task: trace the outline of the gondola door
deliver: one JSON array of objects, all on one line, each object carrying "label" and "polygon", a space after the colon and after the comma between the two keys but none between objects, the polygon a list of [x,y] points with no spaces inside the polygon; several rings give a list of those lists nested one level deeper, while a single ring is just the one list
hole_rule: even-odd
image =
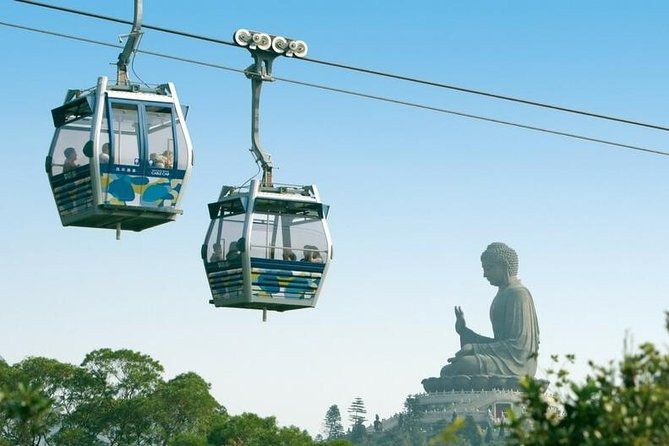
[{"label": "gondola door", "polygon": [[[176,206],[177,201],[185,173],[186,166],[180,166],[188,161],[186,145],[182,148],[186,153],[186,157],[179,156],[179,144],[175,143],[179,138],[176,131],[174,107],[171,103],[142,103],[109,99],[108,112],[111,131],[110,160],[106,166],[101,162],[102,185],[104,202],[108,204],[158,209]],[[103,146],[100,157],[105,158]]]},{"label": "gondola door", "polygon": [[185,172],[185,166],[181,166],[183,157],[179,155],[181,150],[187,151],[187,147],[180,147],[177,137],[175,111],[173,104],[169,103],[142,103],[143,120],[145,127],[145,141],[142,157],[145,182],[140,201],[142,206],[156,208],[175,207],[178,199]]},{"label": "gondola door", "polygon": [[[129,101],[109,100],[107,110],[110,135],[110,144],[108,148],[101,146],[100,163],[102,198],[103,204],[122,206],[139,206],[144,184],[144,168],[142,164],[142,148],[143,142],[140,104]],[[105,153],[108,149],[109,153],[109,160],[105,162],[106,158]]]}]

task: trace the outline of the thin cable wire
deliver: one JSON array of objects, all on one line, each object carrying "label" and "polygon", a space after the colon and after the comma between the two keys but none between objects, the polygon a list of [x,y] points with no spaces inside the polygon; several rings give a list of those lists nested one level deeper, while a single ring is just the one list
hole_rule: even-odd
[{"label": "thin cable wire", "polygon": [[257,177],[260,173],[262,169],[260,164],[261,163],[257,162],[258,168],[257,172],[250,177],[243,183],[239,186],[237,187],[240,189],[242,188],[252,180]]},{"label": "thin cable wire", "polygon": [[[150,88],[148,84],[139,76],[135,70],[134,66],[137,53],[137,49],[136,47],[133,51],[131,63],[131,70],[132,72],[137,78],[145,87]],[[137,48],[141,42],[144,33],[140,33],[138,42],[137,43]]]},{"label": "thin cable wire", "polygon": [[[93,13],[73,9],[30,0],[14,0],[18,2],[46,8],[90,17],[123,24],[128,24],[133,25],[134,22],[129,20]],[[150,29],[162,32],[214,43],[237,47],[240,47],[233,42],[211,37],[191,33],[142,23],[142,28]]]},{"label": "thin cable wire", "polygon": [[533,106],[563,112],[591,117],[616,122],[658,130],[665,131],[669,131],[669,127],[637,121],[625,118],[617,117],[556,105],[495,93],[427,80],[389,73],[376,70],[358,67],[332,62],[310,58],[301,58],[304,60],[319,64],[373,75],[420,84],[476,95]]},{"label": "thin cable wire", "polygon": [[[273,77],[278,81],[333,92],[400,105],[483,121],[529,130],[612,146],[620,148],[634,150],[664,156],[669,156],[669,152],[601,139],[555,130],[477,115],[432,106],[354,91],[280,77]],[[13,24],[0,21],[0,25],[63,38],[115,48],[122,48],[122,46],[80,37]],[[244,73],[244,70],[238,69],[216,64],[145,50],[137,50],[137,52],[162,58],[239,73]]]},{"label": "thin cable wire", "polygon": [[[30,27],[6,22],[0,21],[0,25],[53,36],[65,38],[71,40],[79,41],[112,48],[123,49],[122,45],[113,44],[105,42],[77,36]],[[193,64],[213,68],[234,72],[243,74],[245,71],[241,69],[237,69],[217,64],[189,59],[146,50],[137,50],[136,52],[157,57],[169,59]]]},{"label": "thin cable wire", "polygon": [[285,82],[349,95],[412,107],[458,116],[478,120],[535,131],[598,143],[660,155],[669,156],[669,152],[632,145],[606,140],[584,136],[572,133],[538,127],[484,116],[477,115],[436,107],[400,100],[343,89],[283,78],[275,77],[275,79]]},{"label": "thin cable wire", "polygon": [[[669,127],[655,124],[646,123],[634,120],[572,108],[521,98],[438,82],[401,75],[339,63],[312,58],[298,58],[298,59],[326,66],[367,74],[435,87],[506,101],[590,117],[663,131],[669,131]],[[56,10],[119,23],[132,25],[133,21],[58,6],[32,0],[14,0],[18,2]],[[231,46],[240,47],[233,42],[220,39],[162,27],[143,24],[144,28],[204,41]]]}]

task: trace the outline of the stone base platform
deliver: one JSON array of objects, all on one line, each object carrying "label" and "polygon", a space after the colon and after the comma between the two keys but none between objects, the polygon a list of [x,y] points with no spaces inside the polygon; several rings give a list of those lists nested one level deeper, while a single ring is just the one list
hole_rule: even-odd
[{"label": "stone base platform", "polygon": [[421,414],[421,422],[425,424],[431,424],[447,422],[451,422],[454,414],[461,417],[472,416],[477,423],[498,423],[504,419],[504,412],[519,405],[521,397],[521,392],[517,390],[505,389],[495,389],[493,390],[479,390],[434,392],[415,395],[416,403]]},{"label": "stone base platform", "polygon": [[519,381],[519,376],[499,376],[495,375],[491,376],[477,376],[455,375],[457,376],[437,377],[426,378],[422,382],[423,386],[426,392],[430,393],[437,392],[480,390],[496,390],[500,389],[507,390],[520,390]]}]

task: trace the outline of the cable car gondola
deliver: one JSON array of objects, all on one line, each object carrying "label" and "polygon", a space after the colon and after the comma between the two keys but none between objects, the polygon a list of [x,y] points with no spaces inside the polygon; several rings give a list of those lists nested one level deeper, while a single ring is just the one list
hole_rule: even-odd
[{"label": "cable car gondola", "polygon": [[169,83],[152,88],[131,84],[127,76],[127,64],[138,43],[141,33],[141,0],[136,0],[134,24],[123,51],[119,56],[117,83],[112,86],[106,77],[100,77],[95,88],[85,91],[69,89],[63,105],[52,110],[55,131],[45,165],[62,224],[66,226],[74,226],[117,229],[117,239],[121,230],[139,231],[174,220],[182,212],[179,206],[192,164],[192,147],[185,121],[187,108],[181,106],[174,85]]},{"label": "cable car gondola", "polygon": [[232,307],[283,311],[315,306],[326,275],[332,251],[332,247],[326,220],[329,207],[321,202],[316,186],[294,186],[284,185],[262,186],[259,181],[253,180],[247,188],[240,189],[224,187],[218,202],[208,204],[211,221],[201,253],[212,293],[211,303],[218,307]]},{"label": "cable car gondola", "polygon": [[327,224],[328,206],[322,202],[316,185],[303,186],[274,184],[272,177],[273,166],[270,155],[261,148],[259,140],[259,101],[262,81],[271,81],[271,63],[282,51],[302,57],[306,54],[306,43],[239,29],[235,34],[235,41],[242,46],[248,46],[255,61],[245,72],[252,82],[252,151],[263,172],[262,181],[252,180],[248,187],[223,186],[218,201],[209,204],[210,223],[201,252],[212,296],[210,303],[217,307],[227,307],[263,310],[263,321],[267,311],[284,311],[315,307],[332,258],[332,244]]}]

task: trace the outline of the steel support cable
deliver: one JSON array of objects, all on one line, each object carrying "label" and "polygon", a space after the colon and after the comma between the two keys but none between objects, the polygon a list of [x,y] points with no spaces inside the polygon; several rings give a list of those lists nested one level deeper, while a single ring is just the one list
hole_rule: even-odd
[{"label": "steel support cable", "polygon": [[[75,14],[118,23],[132,25],[133,21],[124,19],[74,9],[50,4],[31,0],[14,0],[18,2],[46,8]],[[191,33],[152,25],[142,23],[142,28],[150,29],[162,32],[214,43],[238,47],[240,47],[233,42],[211,37]]]},{"label": "steel support cable", "polygon": [[[669,156],[669,152],[644,147],[591,137],[509,121],[447,109],[406,101],[323,85],[274,76],[275,80],[287,83],[343,94],[416,108],[488,122],[550,134],[632,150],[665,156]],[[122,46],[86,38],[9,23],[0,21],[0,25],[53,36],[114,48],[122,48]],[[246,73],[241,69],[237,69],[217,64],[145,50],[136,50],[140,53],[157,57],[238,73]]]},{"label": "steel support cable", "polygon": [[[79,41],[98,45],[113,48],[122,49],[124,45],[119,45],[72,35],[35,28],[6,22],[0,21],[0,25],[53,36],[65,38],[71,40]],[[223,70],[240,73],[244,74],[244,70],[227,67],[222,65],[169,55],[161,53],[138,49],[134,52],[158,57],[170,59]]]},{"label": "steel support cable", "polygon": [[436,107],[395,99],[342,89],[316,84],[283,78],[273,77],[277,80],[289,83],[350,95],[391,103],[443,113],[483,121],[524,129],[551,134],[598,143],[660,155],[669,156],[669,152],[620,143],[613,141],[584,136],[572,133],[549,129],[478,115],[477,115]]},{"label": "steel support cable", "polygon": [[[669,127],[618,117],[572,108],[521,98],[433,81],[401,75],[339,63],[306,57],[298,59],[317,64],[367,74],[435,87],[506,101],[548,109],[556,111],[574,114],[626,124],[664,131],[669,131]],[[132,24],[132,21],[73,9],[49,4],[32,0],[14,0],[18,2],[47,8],[123,24]],[[220,39],[167,28],[143,24],[144,28],[218,44],[240,47],[233,42]]]}]

